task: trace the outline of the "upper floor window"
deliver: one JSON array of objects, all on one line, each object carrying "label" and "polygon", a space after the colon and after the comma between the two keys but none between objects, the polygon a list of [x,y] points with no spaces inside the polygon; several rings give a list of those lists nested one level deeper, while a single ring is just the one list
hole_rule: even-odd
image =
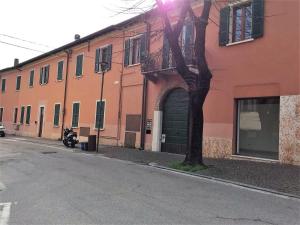
[{"label": "upper floor window", "polygon": [[33,87],[34,81],[34,70],[32,70],[30,71],[29,82],[29,87]]},{"label": "upper floor window", "polygon": [[233,21],[232,38],[232,42],[236,42],[244,40],[249,39],[252,37],[252,7],[251,3],[247,3],[249,4],[240,5],[240,6],[233,7]]},{"label": "upper floor window", "polygon": [[[187,19],[184,24],[181,33],[179,37],[179,45],[181,48],[182,53],[185,59],[187,65],[191,65],[192,63],[194,51],[193,52],[194,40],[194,21],[190,19]],[[175,67],[175,60],[174,60],[172,52],[170,48],[169,42],[166,36],[167,35],[164,35],[163,46],[163,50],[162,69],[166,69],[170,68]]]},{"label": "upper floor window", "polygon": [[63,71],[64,61],[59,61],[57,65],[57,80],[60,81],[63,79]]},{"label": "upper floor window", "polygon": [[1,91],[4,92],[6,91],[6,79],[2,79],[1,82]]},{"label": "upper floor window", "polygon": [[125,66],[138,64],[145,58],[146,54],[146,35],[144,34],[137,36],[129,39],[125,41],[125,53],[124,64]]},{"label": "upper floor window", "polygon": [[241,42],[248,40],[252,40],[263,36],[264,30],[264,0],[243,0],[236,3],[233,2],[229,5],[220,10],[220,19],[219,42],[219,46],[225,46],[232,43]]},{"label": "upper floor window", "polygon": [[105,70],[109,70],[111,69],[112,59],[112,45],[109,45],[104,47],[96,49],[95,64],[95,71],[96,73],[101,72],[102,69],[101,64],[102,63],[104,62],[106,66],[105,65]]},{"label": "upper floor window", "polygon": [[19,91],[21,86],[21,76],[17,76],[16,81],[16,90]]},{"label": "upper floor window", "polygon": [[77,77],[79,77],[83,75],[83,54],[79,54],[81,55],[77,55],[76,60],[76,69],[75,73]]},{"label": "upper floor window", "polygon": [[49,80],[50,65],[46,65],[48,66],[41,67],[40,70],[40,78],[39,83],[42,84],[47,84]]}]

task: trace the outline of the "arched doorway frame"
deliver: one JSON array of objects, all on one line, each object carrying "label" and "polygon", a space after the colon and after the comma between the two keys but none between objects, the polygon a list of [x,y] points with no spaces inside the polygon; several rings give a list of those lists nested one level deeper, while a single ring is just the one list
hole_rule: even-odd
[{"label": "arched doorway frame", "polygon": [[153,124],[152,143],[152,151],[159,152],[161,152],[161,138],[162,134],[163,116],[163,110],[164,104],[169,94],[176,89],[183,89],[187,92],[187,86],[183,83],[181,84],[177,84],[170,86],[162,91],[162,93],[158,96],[155,107],[154,113]]}]

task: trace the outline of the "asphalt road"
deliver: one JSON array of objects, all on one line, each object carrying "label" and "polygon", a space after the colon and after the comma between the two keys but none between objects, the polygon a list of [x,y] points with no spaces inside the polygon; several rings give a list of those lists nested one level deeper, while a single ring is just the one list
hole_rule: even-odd
[{"label": "asphalt road", "polygon": [[300,200],[252,190],[235,186],[165,171],[150,167],[119,160],[106,158],[99,155],[80,153],[76,153],[63,147],[25,142],[20,139],[0,139],[0,225],[15,224],[41,224],[45,225],[60,224],[179,224],[224,224],[228,225],[241,224],[257,225],[262,224],[272,224],[285,225],[300,224]]}]

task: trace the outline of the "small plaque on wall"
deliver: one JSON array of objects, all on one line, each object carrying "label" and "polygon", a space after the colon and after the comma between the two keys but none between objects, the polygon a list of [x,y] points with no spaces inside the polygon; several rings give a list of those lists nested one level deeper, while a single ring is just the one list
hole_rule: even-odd
[{"label": "small plaque on wall", "polygon": [[152,128],[152,119],[147,119],[146,124],[146,134],[151,134]]}]

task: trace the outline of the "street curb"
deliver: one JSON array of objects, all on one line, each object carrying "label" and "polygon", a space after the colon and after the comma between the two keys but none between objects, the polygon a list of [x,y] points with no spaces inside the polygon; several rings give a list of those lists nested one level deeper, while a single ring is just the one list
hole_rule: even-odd
[{"label": "street curb", "polygon": [[158,164],[154,163],[149,163],[148,166],[160,169],[167,171],[170,171],[178,173],[185,175],[194,176],[192,177],[197,177],[209,180],[216,181],[220,182],[234,185],[239,186],[245,188],[256,190],[278,195],[287,197],[291,198],[295,198],[296,200],[300,200],[300,196],[288,193],[286,193],[278,191],[272,189],[264,188],[256,186],[238,182],[209,176],[193,173],[179,170],[170,168],[168,167],[162,166]]}]

